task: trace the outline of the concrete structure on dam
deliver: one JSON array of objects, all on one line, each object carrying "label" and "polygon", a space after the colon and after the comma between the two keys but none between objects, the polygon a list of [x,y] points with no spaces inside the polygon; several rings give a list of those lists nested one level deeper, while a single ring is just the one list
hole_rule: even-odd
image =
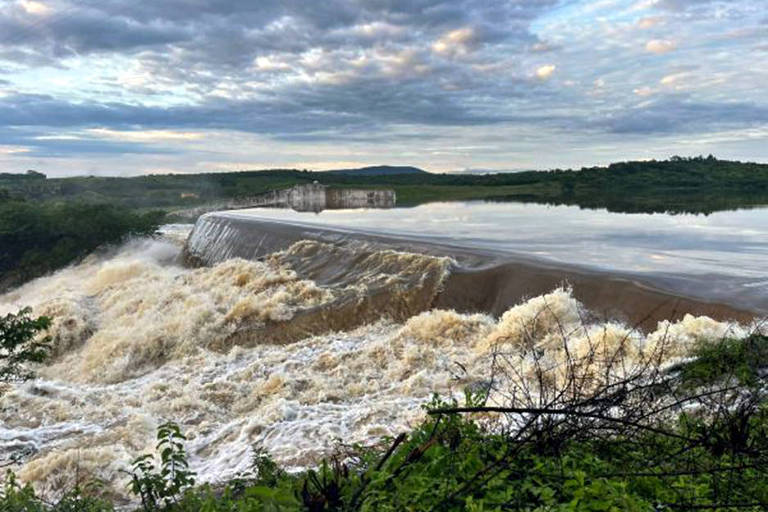
[{"label": "concrete structure on dam", "polygon": [[386,189],[334,188],[315,182],[309,184],[301,184],[285,189],[273,190],[260,194],[232,199],[225,202],[221,202],[168,212],[180,218],[196,219],[201,215],[211,212],[262,207],[272,207],[289,208],[302,212],[318,212],[328,209],[369,208],[393,208],[396,203],[396,194],[394,190]]},{"label": "concrete structure on dam", "polygon": [[384,189],[332,188],[314,181],[313,183],[296,185],[290,188],[278,190],[274,190],[254,196],[238,199],[229,204],[230,208],[271,207],[288,207],[298,211],[310,211],[317,212],[327,209],[358,208],[391,208],[395,206],[396,196],[394,190]]}]

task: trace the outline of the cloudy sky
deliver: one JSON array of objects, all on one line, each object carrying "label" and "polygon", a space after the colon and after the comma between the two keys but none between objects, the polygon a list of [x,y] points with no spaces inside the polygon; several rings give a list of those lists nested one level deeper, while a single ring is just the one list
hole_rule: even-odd
[{"label": "cloudy sky", "polygon": [[0,0],[0,171],[17,172],[32,168],[54,175],[88,174],[109,175],[294,167],[320,169],[382,163],[417,165],[433,171],[567,167],[605,163],[617,160],[715,153],[718,157],[768,162],[768,0],[185,0]]}]

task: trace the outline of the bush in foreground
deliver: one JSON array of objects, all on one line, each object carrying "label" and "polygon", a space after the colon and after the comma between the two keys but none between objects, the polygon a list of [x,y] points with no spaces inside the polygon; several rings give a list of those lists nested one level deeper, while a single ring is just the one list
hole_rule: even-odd
[{"label": "bush in foreground", "polygon": [[0,318],[0,383],[30,379],[34,374],[26,367],[26,363],[41,363],[47,356],[50,349],[50,337],[37,337],[50,326],[51,320],[46,317],[30,318],[30,309],[26,308],[14,313],[10,313]]}]

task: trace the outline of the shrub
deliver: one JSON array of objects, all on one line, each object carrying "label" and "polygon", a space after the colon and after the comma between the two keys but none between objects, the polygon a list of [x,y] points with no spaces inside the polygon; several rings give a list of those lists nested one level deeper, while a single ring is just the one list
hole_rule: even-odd
[{"label": "shrub", "polygon": [[41,363],[50,351],[49,336],[38,340],[36,336],[50,326],[50,319],[46,317],[30,318],[30,308],[25,308],[14,314],[8,314],[0,318],[0,382],[8,382],[18,380],[27,380],[34,374],[25,367],[25,363]]},{"label": "shrub", "polygon": [[181,432],[179,426],[171,421],[158,426],[157,439],[157,448],[160,458],[160,466],[156,468],[153,460],[154,454],[144,454],[133,461],[133,471],[131,475],[130,489],[134,495],[139,497],[145,510],[150,511],[159,510],[162,506],[167,507],[177,503],[183,491],[195,484],[195,473],[190,471],[183,442],[187,439]]}]

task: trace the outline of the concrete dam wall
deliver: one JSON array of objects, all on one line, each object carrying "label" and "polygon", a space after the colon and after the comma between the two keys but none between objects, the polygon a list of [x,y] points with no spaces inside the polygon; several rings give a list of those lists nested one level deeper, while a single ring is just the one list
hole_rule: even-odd
[{"label": "concrete dam wall", "polygon": [[237,200],[232,203],[232,208],[265,207],[277,206],[282,207],[288,207],[298,211],[312,211],[317,212],[327,209],[362,208],[391,208],[395,206],[396,196],[394,190],[384,189],[332,188],[318,183],[296,185],[287,189],[273,190],[266,193]]}]

